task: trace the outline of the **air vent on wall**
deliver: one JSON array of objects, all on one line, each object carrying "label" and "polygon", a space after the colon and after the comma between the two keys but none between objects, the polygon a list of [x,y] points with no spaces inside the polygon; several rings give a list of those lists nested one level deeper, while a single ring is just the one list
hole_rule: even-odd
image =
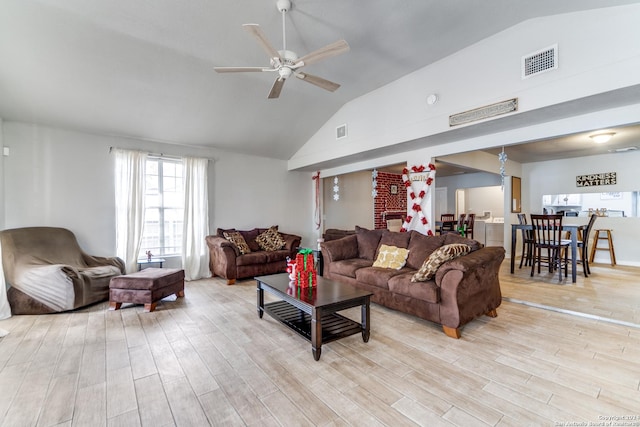
[{"label": "air vent on wall", "polygon": [[529,54],[522,57],[522,80],[538,74],[557,69],[558,65],[558,45],[555,44],[551,46]]},{"label": "air vent on wall", "polygon": [[336,139],[339,139],[346,138],[347,134],[347,126],[346,124],[342,124],[336,128]]}]

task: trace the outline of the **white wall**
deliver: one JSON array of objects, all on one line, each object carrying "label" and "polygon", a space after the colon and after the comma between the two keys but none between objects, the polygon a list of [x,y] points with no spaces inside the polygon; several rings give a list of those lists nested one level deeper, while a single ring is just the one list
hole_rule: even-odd
[{"label": "white wall", "polygon": [[374,225],[374,202],[371,195],[372,189],[372,178],[371,171],[362,171],[338,176],[340,191],[340,201],[333,201],[333,176],[326,177],[323,181],[324,193],[323,201],[324,211],[324,229],[332,228],[343,229],[353,229],[356,225],[367,228],[373,229]]},{"label": "white wall", "polygon": [[5,214],[3,228],[30,226],[60,226],[73,230],[81,245],[87,252],[97,255],[113,255],[115,251],[114,157],[109,153],[109,147],[131,148],[177,156],[195,156],[216,159],[209,164],[210,218],[210,232],[215,232],[216,227],[254,228],[278,224],[283,231],[302,235],[306,243],[315,242],[309,227],[311,212],[311,174],[287,171],[286,162],[212,150],[111,136],[102,136],[30,124],[4,121],[2,128],[4,145],[10,147],[11,155],[4,158],[4,196]]},{"label": "white wall", "polygon": [[[251,229],[255,227],[266,227],[277,224],[280,231],[303,236],[302,245],[315,247],[316,235],[312,230],[313,214],[312,178],[310,173],[287,171],[286,161],[228,153],[218,153],[214,168],[214,190],[212,195],[213,205],[210,211],[210,220],[213,226],[223,228]],[[215,233],[216,229],[212,227],[211,232]]]},{"label": "white wall", "polygon": [[464,189],[466,213],[474,213],[478,216],[482,216],[484,211],[489,211],[492,213],[492,217],[504,217],[504,209],[503,211],[504,201],[503,192],[500,186],[490,186],[488,187],[480,187]]},{"label": "white wall", "polygon": [[[492,187],[501,184],[500,175],[488,173],[475,173],[471,174],[456,175],[436,179],[436,187],[447,187],[447,203],[449,208],[449,212],[454,212],[456,205],[456,189],[461,189],[483,187]],[[479,205],[474,206],[467,204],[467,211],[470,207],[476,215],[482,215],[483,210],[492,210],[494,216],[504,216],[502,206],[503,202],[500,198],[500,209],[490,208],[483,208]],[[496,168],[498,165],[496,160]],[[499,194],[502,196],[502,192]]]}]

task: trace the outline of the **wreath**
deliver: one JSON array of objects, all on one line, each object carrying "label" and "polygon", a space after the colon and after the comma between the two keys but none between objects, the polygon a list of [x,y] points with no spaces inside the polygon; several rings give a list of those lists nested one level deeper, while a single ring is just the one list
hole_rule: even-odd
[{"label": "wreath", "polygon": [[[402,226],[400,231],[405,232],[407,231],[414,218],[414,215],[418,215],[421,223],[426,226],[428,221],[423,212],[421,205],[432,183],[436,168],[434,164],[428,163],[429,177],[425,180],[422,188],[416,196],[415,192],[411,189],[411,182],[409,179],[409,170],[405,167],[402,172],[402,179],[405,186],[406,187],[412,202],[411,210],[416,213],[408,214]],[[415,173],[425,172],[426,168],[423,164],[419,166],[412,166],[411,171]],[[433,232],[429,229],[427,233],[429,235],[433,235]]]}]

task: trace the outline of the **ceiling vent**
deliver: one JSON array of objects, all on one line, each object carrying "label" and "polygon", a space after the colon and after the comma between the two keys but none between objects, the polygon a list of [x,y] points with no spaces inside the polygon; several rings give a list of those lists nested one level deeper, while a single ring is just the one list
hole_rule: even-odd
[{"label": "ceiling vent", "polygon": [[548,71],[550,71],[558,68],[558,45],[555,44],[551,46],[537,51],[522,57],[522,80]]}]

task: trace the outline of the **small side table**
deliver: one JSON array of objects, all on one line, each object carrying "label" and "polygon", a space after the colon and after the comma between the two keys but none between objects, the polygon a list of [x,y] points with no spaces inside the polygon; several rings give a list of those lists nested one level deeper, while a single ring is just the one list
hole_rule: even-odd
[{"label": "small side table", "polygon": [[161,258],[155,258],[153,256],[150,260],[146,258],[138,259],[137,261],[138,269],[139,271],[143,269],[143,266],[149,267],[153,264],[158,264],[160,269],[161,268],[162,268],[165,261],[165,259]]}]

